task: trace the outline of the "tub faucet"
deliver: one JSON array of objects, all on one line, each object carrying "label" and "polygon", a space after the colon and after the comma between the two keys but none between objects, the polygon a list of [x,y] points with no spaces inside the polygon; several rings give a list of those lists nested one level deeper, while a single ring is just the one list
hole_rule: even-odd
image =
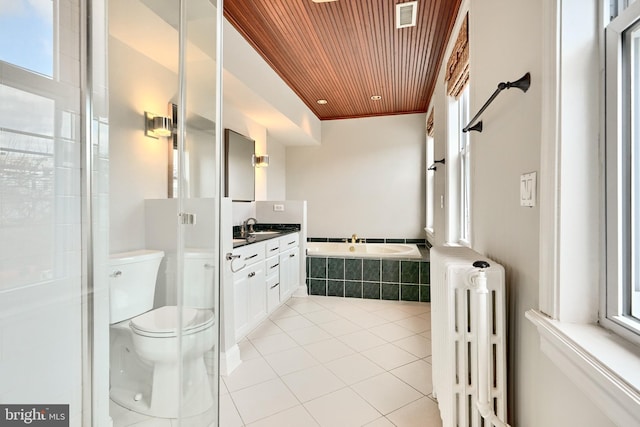
[{"label": "tub faucet", "polygon": [[[254,225],[257,224],[257,219],[256,219],[252,217],[244,221],[242,224],[240,232],[241,232],[241,237],[244,238],[248,237],[249,234],[254,233]],[[249,222],[252,221],[251,223]]]},{"label": "tub faucet", "polygon": [[353,244],[357,243],[358,236],[356,235],[358,234],[353,234],[351,237],[351,243]]}]

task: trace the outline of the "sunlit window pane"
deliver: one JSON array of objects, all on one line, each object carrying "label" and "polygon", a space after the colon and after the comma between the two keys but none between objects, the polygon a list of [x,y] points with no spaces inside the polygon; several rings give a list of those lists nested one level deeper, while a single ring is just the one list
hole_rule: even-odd
[{"label": "sunlit window pane", "polygon": [[53,76],[53,54],[54,50],[53,21],[53,0],[0,0],[0,60],[51,77]]}]

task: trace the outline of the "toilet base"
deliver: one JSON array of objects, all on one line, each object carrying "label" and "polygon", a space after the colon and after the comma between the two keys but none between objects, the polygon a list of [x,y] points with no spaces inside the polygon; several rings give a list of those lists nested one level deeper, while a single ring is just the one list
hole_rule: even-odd
[{"label": "toilet base", "polygon": [[127,381],[123,377],[116,385],[112,384],[110,391],[110,398],[119,405],[136,412],[150,416],[161,418],[169,418],[188,417],[201,414],[211,408],[214,402],[208,376],[203,357],[186,362],[184,368],[184,373],[182,407],[180,412],[177,395],[179,391],[178,370],[174,364],[156,364],[153,369],[152,387],[141,386],[139,382]]}]

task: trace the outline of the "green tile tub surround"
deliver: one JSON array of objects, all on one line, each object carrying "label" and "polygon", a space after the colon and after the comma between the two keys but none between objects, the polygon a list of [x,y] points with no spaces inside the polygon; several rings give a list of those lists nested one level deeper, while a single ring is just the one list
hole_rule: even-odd
[{"label": "green tile tub surround", "polygon": [[405,301],[420,301],[420,286],[411,284],[400,284],[400,300]]},{"label": "green tile tub surround", "polygon": [[327,296],[335,296],[344,297],[345,295],[345,282],[342,280],[328,280],[327,283]]},{"label": "green tile tub surround", "polygon": [[396,244],[402,244],[406,243],[406,239],[390,238],[386,239],[385,238],[385,243]]},{"label": "green tile tub surround", "polygon": [[422,261],[420,264],[420,284],[430,284],[430,262],[426,261]]},{"label": "green tile tub surround", "polygon": [[363,259],[363,281],[380,282],[381,278],[381,259]]},{"label": "green tile tub surround", "polygon": [[386,300],[396,300],[396,301],[400,299],[400,288],[399,284],[382,283],[381,286],[382,293],[381,294],[381,299]]},{"label": "green tile tub surround", "polygon": [[308,276],[312,278],[327,278],[327,258],[323,257],[309,257],[310,261],[310,267],[308,271]]},{"label": "green tile tub surround", "polygon": [[400,261],[396,260],[392,260],[382,259],[382,282],[398,283],[400,278]]},{"label": "green tile tub surround", "polygon": [[327,258],[327,279],[333,279],[344,280],[345,276],[344,277],[345,262],[344,258]]},{"label": "green tile tub surround", "polygon": [[[359,281],[344,281],[344,296],[346,297],[359,298],[363,298],[363,283]],[[377,297],[379,300],[379,292]]]},{"label": "green tile tub surround", "polygon": [[420,262],[416,261],[401,261],[401,275],[400,282],[405,283],[418,284],[420,277],[419,278],[420,270]]},{"label": "green tile tub surround", "polygon": [[363,277],[363,260],[358,258],[354,259],[350,259],[346,258],[344,265],[344,276],[345,280],[355,280],[360,281]]},{"label": "green tile tub surround", "polygon": [[419,286],[420,290],[420,301],[423,302],[430,302],[430,286],[428,285],[421,285]]},{"label": "green tile tub surround", "polygon": [[363,298],[370,299],[381,299],[381,285],[379,281],[377,282],[362,282],[362,290]]},{"label": "green tile tub surround", "polygon": [[317,279],[309,278],[309,293],[312,295],[316,295],[327,296],[327,279]]}]

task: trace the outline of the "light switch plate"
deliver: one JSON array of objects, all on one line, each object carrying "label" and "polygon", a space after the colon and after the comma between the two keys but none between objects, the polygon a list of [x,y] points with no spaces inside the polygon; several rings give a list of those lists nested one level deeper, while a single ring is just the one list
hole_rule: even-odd
[{"label": "light switch plate", "polygon": [[536,202],[537,182],[537,172],[531,172],[521,175],[520,182],[520,205],[527,207],[532,207],[536,206]]}]

